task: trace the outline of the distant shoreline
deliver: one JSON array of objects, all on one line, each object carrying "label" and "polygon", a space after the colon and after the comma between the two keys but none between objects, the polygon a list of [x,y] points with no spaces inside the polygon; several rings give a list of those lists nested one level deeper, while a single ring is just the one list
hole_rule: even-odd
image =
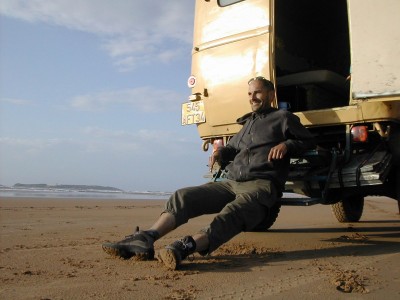
[{"label": "distant shoreline", "polygon": [[0,188],[0,198],[41,198],[48,199],[52,198],[57,199],[94,199],[127,200],[164,200],[168,199],[171,194],[170,192],[145,192],[103,191],[83,191],[65,190],[61,190],[17,189],[8,188],[6,189]]}]

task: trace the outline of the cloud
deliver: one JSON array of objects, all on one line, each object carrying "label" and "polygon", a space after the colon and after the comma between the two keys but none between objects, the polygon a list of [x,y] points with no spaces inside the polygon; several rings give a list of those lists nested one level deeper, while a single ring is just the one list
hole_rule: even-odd
[{"label": "cloud", "polygon": [[105,128],[87,126],[81,130],[84,136],[82,144],[84,143],[86,152],[95,153],[109,153],[113,155],[120,155],[130,157],[133,155],[138,155],[149,158],[154,157],[165,157],[166,153],[168,153],[169,157],[176,155],[187,155],[187,145],[194,143],[192,141],[181,137],[174,132],[169,130],[157,130],[141,129],[132,131],[120,130],[112,130]]},{"label": "cloud", "polygon": [[[62,0],[2,0],[1,9],[1,14],[30,22],[41,22],[90,33],[99,36],[102,41],[102,46],[115,61],[116,66],[124,71],[131,70],[139,63],[146,63],[152,59],[158,59],[163,62],[169,62],[177,58],[182,51],[190,48],[192,41],[193,11],[194,7],[193,1],[181,0],[170,0],[166,1],[152,0],[137,0],[133,1],[123,0],[82,0],[78,1]],[[161,44],[168,44],[177,51],[164,50]]]},{"label": "cloud", "polygon": [[185,98],[184,96],[174,91],[166,90],[159,90],[149,87],[139,87],[141,88],[127,89],[116,91],[109,91],[91,94],[81,95],[75,97],[69,102],[72,108],[83,111],[103,111],[108,108],[115,106],[127,106],[143,112],[149,112],[172,111],[176,110],[176,103]]},{"label": "cloud", "polygon": [[142,156],[150,157],[154,155],[158,157],[166,153],[178,155],[187,153],[186,146],[194,142],[185,139],[181,137],[174,132],[169,130],[157,130],[141,129],[129,131],[125,130],[118,130],[93,126],[89,126],[83,128],[75,133],[73,138],[26,138],[0,137],[0,148],[3,154],[7,153],[6,157],[14,159],[32,158],[39,157],[55,157],[53,153],[57,153],[66,159],[71,156],[91,154],[96,153],[111,156],[121,155],[121,157],[128,157],[139,154]]},{"label": "cloud", "polygon": [[82,129],[82,133],[87,136],[94,139],[107,140],[113,140],[128,141],[126,140],[136,141],[140,144],[151,142],[153,144],[161,144],[170,142],[172,140],[181,142],[185,142],[175,135],[172,131],[166,130],[158,130],[140,129],[135,131],[117,130],[112,130],[98,127],[94,126],[89,126]]},{"label": "cloud", "polygon": [[[10,147],[13,149],[17,148],[22,149],[24,153],[35,154],[43,151],[47,149],[53,148],[63,144],[70,143],[73,141],[70,139],[51,138],[47,139],[39,138],[24,138],[4,137],[0,137],[0,146],[5,146]],[[19,151],[15,151],[15,153],[20,153]]]},{"label": "cloud", "polygon": [[24,99],[8,98],[1,98],[0,101],[0,103],[5,103],[9,104],[22,106],[27,105],[31,105],[32,103],[32,101]]},{"label": "cloud", "polygon": [[0,147],[3,149],[15,149],[11,151],[17,153],[23,153],[31,155],[37,155],[41,153],[54,153],[55,149],[59,149],[77,152],[86,152],[123,153],[130,155],[138,150],[142,151],[144,146],[158,149],[167,148],[171,140],[173,140],[175,135],[171,132],[166,130],[151,130],[143,129],[136,131],[129,132],[125,130],[112,130],[104,128],[94,127],[85,127],[73,138],[26,138],[0,137]]}]

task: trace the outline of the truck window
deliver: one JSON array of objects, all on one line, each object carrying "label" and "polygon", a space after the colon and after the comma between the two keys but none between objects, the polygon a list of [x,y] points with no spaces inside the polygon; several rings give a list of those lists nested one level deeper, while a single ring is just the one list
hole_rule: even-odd
[{"label": "truck window", "polygon": [[230,5],[236,3],[243,1],[244,0],[218,0],[218,5],[222,7]]}]

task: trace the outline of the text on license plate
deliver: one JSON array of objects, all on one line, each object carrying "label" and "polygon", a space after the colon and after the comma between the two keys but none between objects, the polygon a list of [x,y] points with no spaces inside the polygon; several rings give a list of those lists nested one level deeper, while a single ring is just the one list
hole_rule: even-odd
[{"label": "text on license plate", "polygon": [[205,116],[204,102],[202,101],[196,101],[192,102],[182,103],[182,125],[188,125],[192,124],[203,123],[206,121]]}]

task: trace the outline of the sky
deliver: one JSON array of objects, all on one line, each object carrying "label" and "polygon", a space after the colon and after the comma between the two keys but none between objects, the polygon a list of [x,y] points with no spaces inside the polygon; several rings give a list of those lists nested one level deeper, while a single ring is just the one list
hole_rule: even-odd
[{"label": "sky", "polygon": [[161,1],[157,0],[1,0],[0,5],[0,184],[8,186],[20,183],[73,184],[110,186],[130,191],[172,191],[178,188],[205,182],[203,176],[207,171],[208,153],[203,152],[196,125],[181,126],[181,104],[187,101],[190,91],[187,85],[187,79],[190,75],[194,6],[194,1],[182,0]]}]

